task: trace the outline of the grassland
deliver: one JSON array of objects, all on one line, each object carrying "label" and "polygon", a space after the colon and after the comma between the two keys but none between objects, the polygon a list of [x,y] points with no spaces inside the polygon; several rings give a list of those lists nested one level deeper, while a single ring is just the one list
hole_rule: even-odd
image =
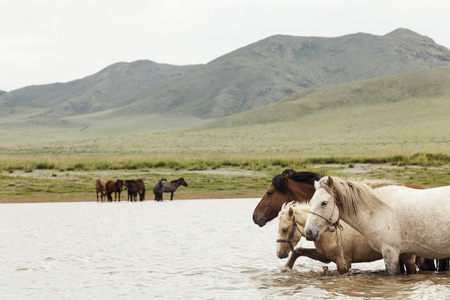
[{"label": "grassland", "polygon": [[287,168],[298,170],[308,170],[327,175],[372,178],[388,178],[407,184],[417,184],[427,187],[448,185],[450,181],[450,156],[439,154],[426,154],[418,153],[410,156],[362,157],[351,156],[333,157],[315,157],[303,158],[290,154],[282,158],[272,155],[257,155],[251,158],[245,155],[211,155],[200,158],[196,156],[164,156],[140,155],[134,156],[120,155],[98,156],[5,156],[0,158],[0,180],[2,187],[0,191],[0,202],[43,202],[66,201],[96,201],[94,190],[95,179],[102,178],[113,180],[142,178],[147,185],[147,199],[152,199],[151,186],[157,179],[166,178],[170,181],[184,176],[190,187],[181,187],[176,193],[176,199],[255,197],[261,197],[270,185],[272,177]]},{"label": "grassland", "polygon": [[72,199],[92,200],[94,181],[98,177],[110,179],[143,178],[148,184],[164,176],[171,180],[183,176],[192,185],[179,191],[179,198],[204,198],[246,196],[259,197],[268,188],[272,176],[287,168],[300,170],[321,170],[330,175],[356,174],[369,178],[392,178],[404,183],[412,183],[430,187],[450,184],[450,104],[450,68],[441,68],[364,81],[346,85],[306,91],[294,94],[276,103],[221,119],[209,121],[156,114],[134,116],[133,120],[105,112],[62,119],[30,119],[27,111],[15,120],[10,116],[0,119],[0,171],[1,181],[0,198],[4,201],[58,201]]}]

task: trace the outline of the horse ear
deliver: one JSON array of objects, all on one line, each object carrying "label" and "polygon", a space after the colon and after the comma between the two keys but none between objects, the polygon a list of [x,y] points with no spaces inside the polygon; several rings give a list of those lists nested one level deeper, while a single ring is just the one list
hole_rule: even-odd
[{"label": "horse ear", "polygon": [[289,179],[290,176],[289,173],[286,173],[282,175],[282,179],[283,183],[286,183]]},{"label": "horse ear", "polygon": [[292,216],[294,212],[293,211],[292,205],[289,209],[289,217],[293,217]]},{"label": "horse ear", "polygon": [[316,190],[320,188],[320,185],[319,181],[314,181],[314,186]]},{"label": "horse ear", "polygon": [[333,184],[333,179],[329,176],[328,175],[327,184],[331,189],[333,187],[334,183]]}]

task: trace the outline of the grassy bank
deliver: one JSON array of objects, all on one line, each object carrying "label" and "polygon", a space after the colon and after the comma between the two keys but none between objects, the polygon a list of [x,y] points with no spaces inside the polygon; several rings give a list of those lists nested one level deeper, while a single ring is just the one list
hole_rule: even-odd
[{"label": "grassy bank", "polygon": [[254,171],[262,171],[266,169],[281,167],[288,167],[294,169],[299,169],[308,165],[319,164],[348,164],[363,163],[388,164],[398,166],[414,165],[426,167],[433,166],[440,166],[450,164],[450,155],[439,153],[417,153],[409,155],[391,155],[379,156],[375,155],[353,156],[341,156],[337,155],[327,156],[304,156],[292,153],[288,154],[239,154],[227,155],[219,154],[215,155],[211,154],[196,155],[188,154],[146,155],[142,154],[138,155],[65,155],[8,155],[0,157],[0,172],[12,172],[17,171],[32,172],[36,170],[75,171],[114,170],[167,169],[176,171],[181,170],[204,170],[233,167]]},{"label": "grassy bank", "polygon": [[[175,199],[192,199],[254,197],[261,197],[270,185],[272,177],[287,168],[299,171],[307,170],[335,176],[393,179],[406,184],[417,184],[428,188],[450,184],[450,156],[444,154],[418,153],[406,156],[399,155],[385,156],[346,156],[300,157],[292,154],[279,156],[271,154],[243,155],[205,155],[201,157],[188,155],[181,156],[167,155],[158,156],[152,155],[115,155],[101,156],[93,155],[71,156],[0,156],[0,180],[2,187],[0,191],[0,202],[96,201],[94,189],[96,178],[104,178],[109,180],[142,178],[147,186],[147,199],[152,199],[151,185],[158,179],[165,178],[171,181],[183,176],[189,184],[188,188],[180,187],[175,194]],[[126,199],[126,191],[121,196]]]}]

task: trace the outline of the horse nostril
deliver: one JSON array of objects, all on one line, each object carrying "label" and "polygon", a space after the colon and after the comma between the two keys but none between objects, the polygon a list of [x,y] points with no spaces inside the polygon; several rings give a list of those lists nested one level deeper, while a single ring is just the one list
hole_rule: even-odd
[{"label": "horse nostril", "polygon": [[309,230],[305,233],[307,237],[308,235],[310,237],[312,234],[312,232],[313,231]]}]

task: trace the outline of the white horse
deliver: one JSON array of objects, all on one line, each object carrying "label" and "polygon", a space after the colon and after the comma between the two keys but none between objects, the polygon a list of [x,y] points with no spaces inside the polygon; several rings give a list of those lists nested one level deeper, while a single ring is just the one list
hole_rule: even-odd
[{"label": "white horse", "polygon": [[308,240],[318,240],[322,233],[339,225],[339,219],[343,220],[367,238],[372,248],[382,254],[384,260],[387,273],[391,275],[399,274],[399,254],[415,254],[422,257],[441,259],[450,257],[450,186],[421,190],[411,189],[390,183],[374,189],[359,181],[347,181],[337,178],[325,177],[315,184],[316,191],[310,202],[311,209],[305,225],[305,234]]},{"label": "white horse", "polygon": [[155,196],[155,201],[163,201],[163,193],[165,190],[167,186],[167,181],[166,179],[162,179],[155,182],[152,188]]}]

